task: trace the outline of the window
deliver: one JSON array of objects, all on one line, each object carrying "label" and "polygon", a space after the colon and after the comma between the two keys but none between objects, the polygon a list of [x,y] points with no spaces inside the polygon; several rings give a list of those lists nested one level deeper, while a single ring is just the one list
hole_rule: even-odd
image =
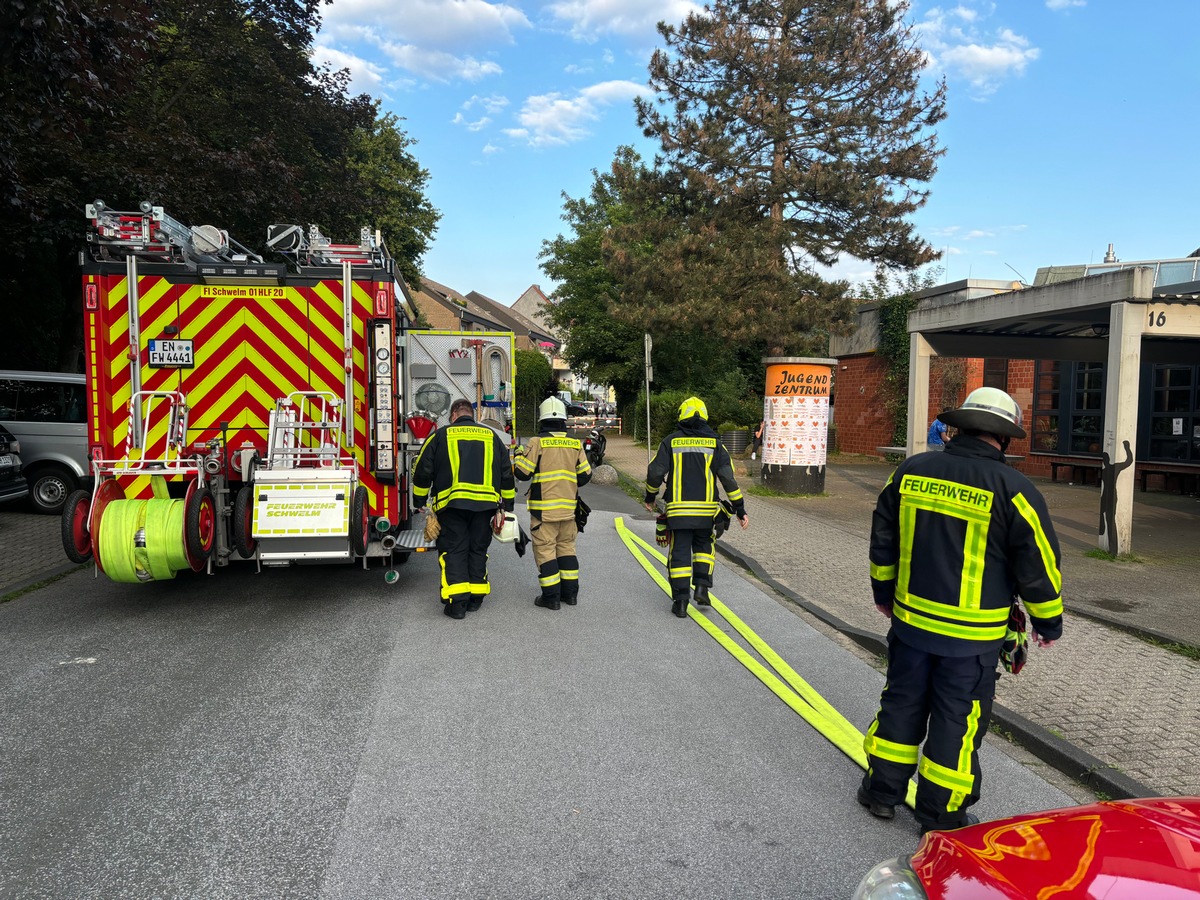
[{"label": "window", "polygon": [[36,422],[80,423],[86,422],[85,387],[82,382],[65,382],[19,379],[4,377],[0,379],[0,420]]},{"label": "window", "polygon": [[1105,363],[1075,363],[1072,382],[1069,442],[1069,452],[1079,454],[1100,454],[1102,447],[1105,371]]},{"label": "window", "polygon": [[1040,360],[1036,362],[1030,435],[1031,439],[1031,447],[1032,451],[1053,452],[1058,451],[1060,435],[1060,393],[1061,363],[1057,361],[1044,361]]},{"label": "window", "polygon": [[1150,413],[1148,457],[1152,459],[1180,461],[1200,461],[1200,393],[1197,389],[1197,373],[1200,367],[1171,365],[1164,364],[1153,366]]},{"label": "window", "polygon": [[983,386],[1008,391],[1008,359],[990,359],[984,359],[983,380]]}]

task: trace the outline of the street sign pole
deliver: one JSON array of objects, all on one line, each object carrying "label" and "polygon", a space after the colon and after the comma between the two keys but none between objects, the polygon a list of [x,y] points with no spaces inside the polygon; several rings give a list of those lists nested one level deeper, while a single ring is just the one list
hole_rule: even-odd
[{"label": "street sign pole", "polygon": [[648,467],[653,460],[653,450],[651,442],[650,390],[650,386],[653,379],[651,356],[653,342],[650,333],[644,333],[646,400],[646,435],[648,462]]}]

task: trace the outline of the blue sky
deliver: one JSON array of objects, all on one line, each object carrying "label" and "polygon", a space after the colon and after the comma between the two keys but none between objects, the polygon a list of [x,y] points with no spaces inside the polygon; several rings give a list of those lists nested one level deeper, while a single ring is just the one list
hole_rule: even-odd
[{"label": "blue sky", "polygon": [[[947,119],[938,127],[944,154],[927,205],[913,217],[921,235],[943,253],[944,280],[983,278],[1033,280],[1037,267],[1101,261],[1110,241],[1121,261],[1186,256],[1200,245],[1195,148],[1200,126],[1200,3],[1195,0],[1007,0],[934,4],[917,0],[908,15],[929,58],[928,76],[947,78]],[[474,290],[509,305],[532,283],[554,290],[537,263],[543,241],[563,232],[562,196],[583,197],[621,144],[632,144],[649,160],[655,151],[636,126],[633,97],[647,90],[647,63],[660,42],[655,22],[679,22],[698,5],[682,0],[509,0],[336,0],[326,8],[315,56],[352,72],[354,92],[368,92],[401,118],[416,157],[430,173],[428,196],[444,216],[422,268],[429,277],[464,293]],[[869,266],[846,259],[831,274],[854,279],[868,276]]]}]

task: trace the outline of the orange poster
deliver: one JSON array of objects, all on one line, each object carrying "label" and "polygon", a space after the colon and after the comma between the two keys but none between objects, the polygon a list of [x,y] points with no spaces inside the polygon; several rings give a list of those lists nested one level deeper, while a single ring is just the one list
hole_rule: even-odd
[{"label": "orange poster", "polygon": [[826,462],[831,366],[799,363],[768,364],[764,405],[764,430],[762,456],[764,465],[789,466],[824,466]]}]

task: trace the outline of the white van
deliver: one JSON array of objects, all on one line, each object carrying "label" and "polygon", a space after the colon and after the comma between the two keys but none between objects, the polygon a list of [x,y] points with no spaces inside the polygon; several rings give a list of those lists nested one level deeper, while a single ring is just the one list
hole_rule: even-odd
[{"label": "white van", "polygon": [[87,413],[85,376],[81,374],[0,370],[0,423],[20,441],[23,472],[29,484],[29,501],[35,510],[49,514],[61,513],[66,497],[76,488],[92,486],[86,436]]}]

